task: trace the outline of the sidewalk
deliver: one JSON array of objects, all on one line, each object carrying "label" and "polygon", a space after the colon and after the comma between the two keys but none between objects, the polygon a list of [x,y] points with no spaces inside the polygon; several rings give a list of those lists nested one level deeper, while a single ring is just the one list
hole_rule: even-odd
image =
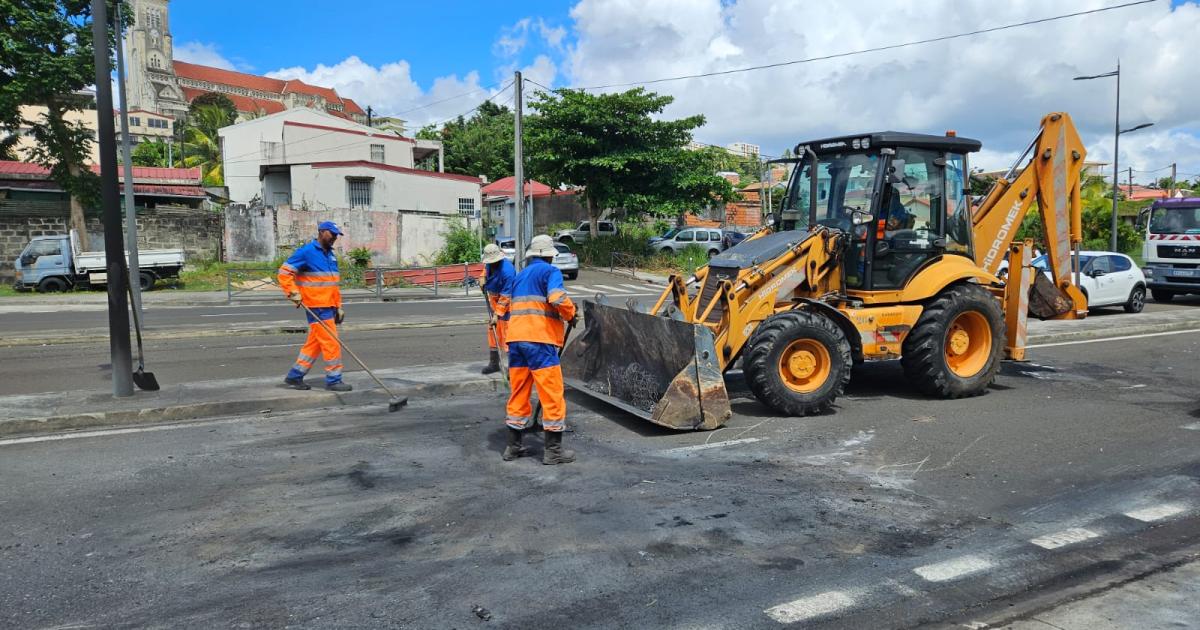
[{"label": "sidewalk", "polygon": [[1200,561],[1193,561],[1170,570],[1148,576],[1090,596],[1058,606],[1000,628],[1007,630],[1122,630],[1133,628],[1149,630],[1176,628],[1200,628]]},{"label": "sidewalk", "polygon": [[[285,298],[278,289],[235,292],[231,302],[227,291],[189,291],[167,288],[162,288],[142,293],[143,304],[153,306],[223,306],[231,304],[285,303]],[[29,293],[0,297],[0,313],[13,312],[32,307],[57,307],[61,310],[106,310],[108,302],[107,292],[98,290],[89,290],[55,294]],[[436,295],[433,288],[412,287],[408,288],[388,288],[382,292],[382,301],[375,291],[366,289],[345,289],[342,295],[347,302],[399,301],[441,299],[457,297],[478,296],[478,290],[473,288],[465,290],[461,287],[440,287]]]},{"label": "sidewalk", "polygon": [[[389,398],[365,372],[346,373],[345,381],[355,387],[353,392],[337,393],[324,390],[320,374],[309,375],[313,390],[299,391],[286,388],[278,376],[249,379],[218,380],[166,386],[158,392],[137,392],[131,397],[115,399],[109,391],[58,392],[27,395],[0,396],[0,436],[6,437],[49,432],[75,430],[105,426],[168,422],[219,416],[300,410],[327,407],[376,404],[386,407]],[[455,363],[380,370],[375,372],[397,396],[440,397],[460,393],[499,392],[502,388],[499,377],[480,375],[478,363]]]}]

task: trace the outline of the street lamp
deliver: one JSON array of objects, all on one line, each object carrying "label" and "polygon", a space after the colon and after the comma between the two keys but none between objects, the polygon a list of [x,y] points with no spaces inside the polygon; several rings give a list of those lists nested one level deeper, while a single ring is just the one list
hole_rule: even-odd
[{"label": "street lamp", "polygon": [[1110,251],[1117,251],[1118,213],[1118,174],[1119,168],[1118,161],[1119,135],[1146,128],[1154,123],[1145,123],[1126,130],[1120,130],[1119,106],[1120,102],[1120,65],[1118,60],[1117,69],[1111,72],[1095,75],[1073,77],[1076,81],[1112,77],[1116,77],[1116,102],[1114,132],[1113,174],[1112,191],[1112,206],[1110,242]]}]

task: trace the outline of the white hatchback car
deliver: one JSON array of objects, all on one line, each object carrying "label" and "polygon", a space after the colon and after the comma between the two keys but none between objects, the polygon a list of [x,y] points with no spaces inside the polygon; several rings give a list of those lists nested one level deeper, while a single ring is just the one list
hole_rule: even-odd
[{"label": "white hatchback car", "polygon": [[[1126,312],[1134,313],[1141,312],[1145,305],[1147,291],[1145,278],[1142,271],[1130,257],[1120,253],[1100,251],[1081,251],[1079,256],[1081,273],[1080,286],[1088,301],[1089,308],[1122,305]],[[1045,270],[1049,276],[1047,255],[1042,255],[1032,261],[1034,266]]]}]

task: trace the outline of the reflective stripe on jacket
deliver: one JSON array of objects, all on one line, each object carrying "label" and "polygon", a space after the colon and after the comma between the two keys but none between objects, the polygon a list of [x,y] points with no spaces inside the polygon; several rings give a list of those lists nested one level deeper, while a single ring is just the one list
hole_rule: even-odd
[{"label": "reflective stripe on jacket", "polygon": [[323,307],[341,307],[342,301],[339,287],[340,277],[336,255],[332,251],[326,250],[315,239],[295,251],[278,270],[278,282],[286,295],[299,290],[304,304],[310,308]]},{"label": "reflective stripe on jacket", "polygon": [[574,317],[576,309],[565,291],[561,272],[551,264],[537,258],[531,258],[526,268],[517,275],[512,285],[511,293],[507,294],[509,322],[506,341],[546,343],[561,346],[563,342],[564,322]]}]

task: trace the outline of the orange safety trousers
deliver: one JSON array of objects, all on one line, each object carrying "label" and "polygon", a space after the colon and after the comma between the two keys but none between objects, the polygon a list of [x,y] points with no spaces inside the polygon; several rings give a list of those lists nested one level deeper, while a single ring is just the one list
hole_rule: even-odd
[{"label": "orange safety trousers", "polygon": [[542,424],[545,431],[559,432],[564,430],[566,414],[565,389],[556,345],[531,342],[511,342],[509,346],[509,376],[511,392],[506,409],[506,425],[514,429],[522,429],[533,414],[531,396],[535,387],[542,406]]},{"label": "orange safety trousers", "polygon": [[[495,350],[508,351],[508,347],[506,342],[507,336],[508,320],[502,309],[501,300],[499,296],[489,295],[488,300],[491,305],[492,312],[495,314],[497,319],[494,334],[491,326],[488,327],[488,345],[490,349]],[[498,333],[499,339],[496,338]]]},{"label": "orange safety trousers", "polygon": [[319,353],[325,364],[325,378],[326,384],[334,384],[342,382],[343,365],[340,346],[337,340],[336,322],[331,318],[322,321],[332,331],[333,335],[318,322],[311,322],[309,332],[304,344],[300,350],[297,359],[288,374],[288,378],[303,378],[312,367]]}]

